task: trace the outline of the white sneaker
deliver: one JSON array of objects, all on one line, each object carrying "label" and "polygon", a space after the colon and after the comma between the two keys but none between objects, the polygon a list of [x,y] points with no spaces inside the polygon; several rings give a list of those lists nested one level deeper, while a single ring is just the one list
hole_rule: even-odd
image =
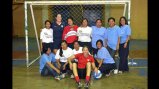
[{"label": "white sneaker", "polygon": [[55,78],[56,80],[60,80],[62,79],[58,76],[56,76]]},{"label": "white sneaker", "polygon": [[119,74],[122,74],[122,71],[118,71]]},{"label": "white sneaker", "polygon": [[118,69],[115,69],[114,72],[114,74],[118,74]]},{"label": "white sneaker", "polygon": [[74,75],[72,73],[70,78],[74,78]]},{"label": "white sneaker", "polygon": [[106,77],[110,76],[110,73],[105,75]]},{"label": "white sneaker", "polygon": [[60,75],[61,78],[65,78],[65,73],[64,73]]}]

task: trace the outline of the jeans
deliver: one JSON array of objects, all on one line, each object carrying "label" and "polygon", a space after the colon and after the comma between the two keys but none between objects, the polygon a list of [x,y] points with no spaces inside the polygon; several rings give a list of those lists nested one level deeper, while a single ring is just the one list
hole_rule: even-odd
[{"label": "jeans", "polygon": [[58,76],[58,73],[53,69],[46,63],[44,67],[41,72],[42,77],[43,76],[46,76],[51,75],[55,77],[56,76]]}]

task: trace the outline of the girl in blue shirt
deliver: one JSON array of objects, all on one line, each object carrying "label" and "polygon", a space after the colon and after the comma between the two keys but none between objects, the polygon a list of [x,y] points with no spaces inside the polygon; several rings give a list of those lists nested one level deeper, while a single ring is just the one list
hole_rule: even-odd
[{"label": "girl in blue shirt", "polygon": [[55,79],[60,80],[61,79],[60,76],[60,71],[55,65],[51,64],[52,58],[51,60],[52,57],[50,55],[51,51],[50,48],[46,47],[44,47],[43,50],[44,53],[42,55],[40,59],[40,63],[39,61],[40,67],[40,74],[43,76],[52,75]]},{"label": "girl in blue shirt", "polygon": [[104,46],[103,48],[103,41],[101,40],[97,40],[96,45],[98,49],[97,54],[95,57],[96,61],[96,67],[103,73],[107,75],[105,76],[109,76],[110,75],[110,71],[116,69],[117,69],[114,59],[113,59],[108,51]]},{"label": "girl in blue shirt", "polygon": [[92,35],[91,33],[92,40],[92,44],[93,54],[94,56],[97,52],[97,49],[96,44],[97,40],[101,39],[104,43],[104,47],[105,45],[105,41],[107,36],[106,29],[105,27],[102,27],[102,20],[101,19],[97,19],[96,22],[96,26],[92,26]]},{"label": "girl in blue shirt", "polygon": [[128,26],[128,22],[127,19],[123,16],[122,16],[119,21],[119,26],[121,29],[121,35],[120,39],[119,54],[120,59],[119,66],[119,73],[126,72],[124,71],[129,71],[128,65],[128,61],[129,47],[129,42],[131,33],[131,29],[129,25]]}]

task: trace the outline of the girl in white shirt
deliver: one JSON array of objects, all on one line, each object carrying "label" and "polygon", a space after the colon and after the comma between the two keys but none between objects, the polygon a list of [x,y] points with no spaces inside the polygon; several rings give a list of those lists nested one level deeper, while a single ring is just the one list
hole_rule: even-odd
[{"label": "girl in white shirt", "polygon": [[57,52],[55,56],[55,58],[57,61],[58,67],[62,73],[64,75],[62,77],[64,78],[67,71],[68,69],[69,71],[69,67],[68,63],[67,58],[73,55],[73,53],[72,49],[67,46],[67,43],[64,39],[61,43],[61,47]]},{"label": "girl in white shirt", "polygon": [[45,23],[45,28],[42,29],[40,34],[41,44],[41,50],[46,47],[46,48],[50,48],[52,52],[53,48],[53,29],[49,27],[51,27],[51,22],[48,20],[46,20]]},{"label": "girl in white shirt", "polygon": [[92,52],[91,48],[92,50],[91,46],[92,48],[91,42],[91,38],[92,28],[88,26],[88,21],[85,17],[82,21],[80,28],[79,26],[77,30],[78,39],[80,46],[83,47],[85,45],[89,47],[89,52],[92,53]]}]

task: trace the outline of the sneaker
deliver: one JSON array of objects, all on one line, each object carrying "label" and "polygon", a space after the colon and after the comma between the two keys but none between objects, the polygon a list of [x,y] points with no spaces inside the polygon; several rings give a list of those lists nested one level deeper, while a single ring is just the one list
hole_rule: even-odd
[{"label": "sneaker", "polygon": [[122,71],[118,71],[119,74],[122,74]]},{"label": "sneaker", "polygon": [[72,73],[70,78],[74,78],[74,75]]},{"label": "sneaker", "polygon": [[110,76],[110,73],[109,73],[105,75],[106,77]]},{"label": "sneaker", "polygon": [[56,76],[55,79],[57,80],[61,80],[60,76]]},{"label": "sneaker", "polygon": [[63,73],[59,76],[62,78],[65,78],[65,73]]},{"label": "sneaker", "polygon": [[84,87],[85,89],[89,89],[89,83],[85,83]]},{"label": "sneaker", "polygon": [[118,70],[116,68],[114,71],[114,74],[118,74]]},{"label": "sneaker", "polygon": [[78,85],[78,89],[81,89],[82,87],[82,85],[79,81]]}]

